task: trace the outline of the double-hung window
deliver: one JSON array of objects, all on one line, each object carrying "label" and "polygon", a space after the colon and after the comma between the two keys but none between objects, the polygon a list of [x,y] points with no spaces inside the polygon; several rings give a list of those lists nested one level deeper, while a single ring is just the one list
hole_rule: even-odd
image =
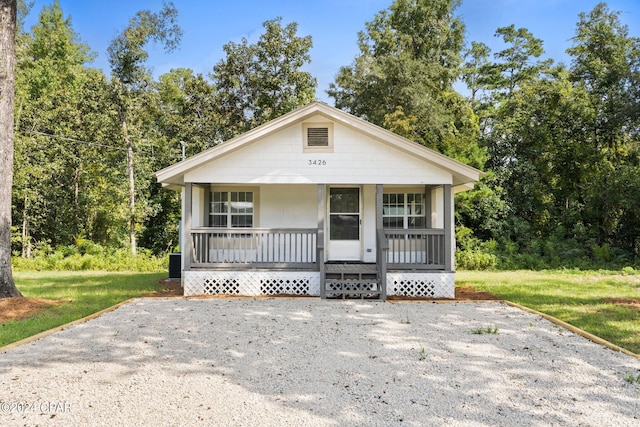
[{"label": "double-hung window", "polygon": [[250,191],[211,191],[211,208],[210,210],[211,220],[210,224],[214,227],[227,228],[249,228],[253,227],[254,221],[254,194]]},{"label": "double-hung window", "polygon": [[383,196],[383,224],[384,228],[395,229],[422,229],[426,228],[426,203],[425,194],[421,193],[385,193]]}]

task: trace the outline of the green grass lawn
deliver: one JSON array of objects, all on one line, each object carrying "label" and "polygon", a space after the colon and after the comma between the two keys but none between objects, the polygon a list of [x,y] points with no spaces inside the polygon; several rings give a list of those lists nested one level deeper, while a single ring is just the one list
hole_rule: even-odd
[{"label": "green grass lawn", "polygon": [[49,271],[35,272],[17,271],[13,273],[16,285],[25,297],[69,301],[59,305],[46,308],[32,318],[0,324],[0,347],[97,312],[125,300],[159,290],[161,288],[159,281],[166,277],[166,273],[121,273],[88,271],[74,272]]},{"label": "green grass lawn", "polygon": [[496,296],[553,316],[635,353],[640,355],[640,312],[636,309],[606,301],[612,298],[640,299],[640,275],[625,275],[612,272],[539,271],[481,272],[469,271],[458,271],[456,275],[456,286],[469,285],[477,289],[489,292]]}]

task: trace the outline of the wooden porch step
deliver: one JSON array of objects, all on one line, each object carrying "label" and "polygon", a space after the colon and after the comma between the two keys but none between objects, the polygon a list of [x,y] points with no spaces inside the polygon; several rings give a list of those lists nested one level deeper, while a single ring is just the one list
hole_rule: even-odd
[{"label": "wooden porch step", "polygon": [[334,263],[330,262],[325,264],[325,272],[328,274],[377,274],[377,268],[376,264],[366,263]]},{"label": "wooden porch step", "polygon": [[382,289],[379,282],[377,268],[376,264],[343,262],[337,263],[325,263],[325,273],[324,277],[325,289],[325,294],[327,298],[340,298],[380,299],[382,294]]},{"label": "wooden porch step", "polygon": [[381,289],[377,279],[325,279],[326,294],[327,298],[337,298],[342,297],[342,299],[349,298],[358,298],[362,299],[367,298],[380,298],[381,294]]}]

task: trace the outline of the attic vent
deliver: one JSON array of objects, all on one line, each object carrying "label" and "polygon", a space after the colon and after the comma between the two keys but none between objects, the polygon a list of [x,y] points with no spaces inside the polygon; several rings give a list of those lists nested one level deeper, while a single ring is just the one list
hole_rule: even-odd
[{"label": "attic vent", "polygon": [[312,147],[329,147],[329,129],[326,127],[308,127],[307,130],[307,146]]},{"label": "attic vent", "polygon": [[328,153],[333,152],[333,123],[329,122],[311,122],[309,123],[303,123],[302,129],[303,145],[303,152],[312,153],[326,152]]}]

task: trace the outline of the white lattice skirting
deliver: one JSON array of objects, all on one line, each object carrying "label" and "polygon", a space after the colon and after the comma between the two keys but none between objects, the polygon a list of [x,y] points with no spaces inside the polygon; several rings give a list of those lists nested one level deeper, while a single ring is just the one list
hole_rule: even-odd
[{"label": "white lattice skirting", "polygon": [[320,292],[320,272],[299,272],[263,271],[185,271],[183,282],[185,296],[196,295],[211,295],[220,294],[254,296],[263,295],[277,295],[281,294],[319,296]]},{"label": "white lattice skirting", "polygon": [[414,297],[443,298],[455,298],[454,272],[440,273],[390,273],[387,273],[387,295],[398,295]]}]

